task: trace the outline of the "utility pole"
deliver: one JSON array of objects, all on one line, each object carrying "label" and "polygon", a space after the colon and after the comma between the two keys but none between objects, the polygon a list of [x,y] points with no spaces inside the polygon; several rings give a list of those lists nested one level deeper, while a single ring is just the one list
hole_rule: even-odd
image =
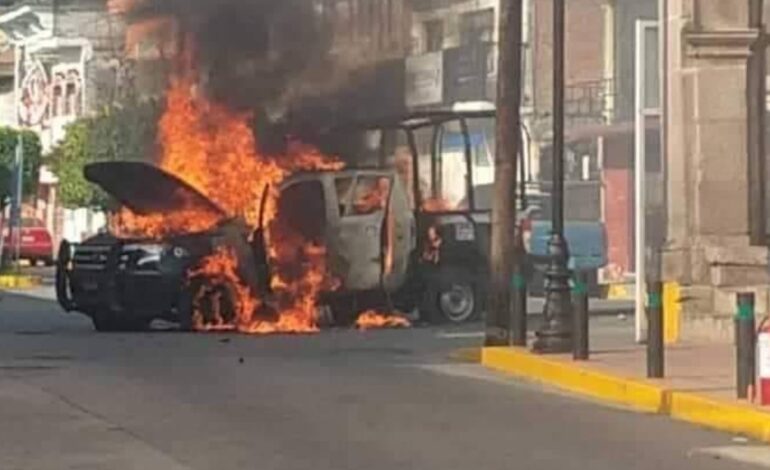
[{"label": "utility pole", "polygon": [[764,28],[763,9],[764,0],[749,0],[749,26],[758,32],[757,40],[752,47],[747,69],[748,148],[749,206],[749,215],[750,237],[752,245],[766,245],[766,227],[765,170],[766,168],[765,155],[766,89],[766,36]]},{"label": "utility pole", "polygon": [[515,256],[517,158],[521,150],[521,128],[522,40],[522,20],[523,0],[501,0],[500,6],[497,97],[496,140],[494,199],[492,219],[492,242],[490,262],[490,300],[487,320],[485,346],[509,346],[511,337],[511,314],[514,268],[516,261]]},{"label": "utility pole", "polygon": [[544,311],[544,325],[537,332],[537,339],[534,345],[534,351],[541,353],[566,353],[572,351],[572,308],[569,283],[570,273],[568,269],[569,249],[564,233],[564,150],[565,78],[565,34],[566,0],[553,0],[553,105],[552,188],[552,234],[548,245],[550,262],[546,272],[546,301]]},{"label": "utility pole", "polygon": [[17,142],[15,156],[15,173],[12,212],[12,223],[10,227],[11,238],[14,244],[14,253],[15,267],[18,274],[20,269],[20,254],[21,242],[22,220],[23,180],[24,174],[24,164],[23,139],[21,131],[18,132]]}]

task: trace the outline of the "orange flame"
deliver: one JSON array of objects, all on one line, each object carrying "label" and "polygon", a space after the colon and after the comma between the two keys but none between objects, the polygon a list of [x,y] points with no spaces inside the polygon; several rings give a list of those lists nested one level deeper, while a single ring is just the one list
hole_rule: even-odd
[{"label": "orange flame", "polygon": [[391,183],[389,178],[383,177],[377,179],[376,183],[373,187],[360,186],[364,191],[356,195],[353,205],[357,215],[370,214],[380,210],[384,210],[387,206]]},{"label": "orange flame", "polygon": [[404,317],[392,314],[385,314],[374,310],[370,310],[361,314],[356,321],[356,328],[363,330],[382,328],[407,328],[411,326],[411,322]]},{"label": "orange flame", "polygon": [[[237,255],[233,251],[221,249],[202,261],[190,277],[202,276],[207,281],[194,298],[194,328],[204,331],[237,331],[257,334],[281,332],[302,333],[317,331],[316,304],[321,291],[335,288],[327,273],[325,248],[304,239],[300,234],[273,233],[278,207],[279,185],[296,171],[333,170],[343,168],[343,163],[327,157],[312,147],[296,142],[289,143],[285,156],[261,155],[249,123],[251,115],[232,111],[197,94],[193,79],[179,78],[173,80],[167,93],[166,109],[159,124],[159,142],[162,152],[158,165],[207,196],[226,212],[227,217],[239,217],[254,229],[262,222],[267,229],[271,264],[276,272],[272,280],[275,305],[268,305],[267,299],[261,299],[240,279]],[[145,237],[158,238],[174,233],[186,233],[209,230],[219,221],[217,216],[195,209],[177,213],[138,215],[124,209],[117,218],[121,233],[140,234]],[[264,196],[264,220],[259,220]],[[264,315],[265,311],[273,311],[273,315]]]},{"label": "orange flame", "polygon": [[422,208],[423,212],[445,212],[450,211],[458,209],[453,206],[450,202],[443,198],[439,197],[432,197],[425,199],[422,203]]},{"label": "orange flame", "polygon": [[441,248],[443,244],[443,240],[438,227],[434,225],[429,227],[422,255],[422,259],[428,263],[437,264],[440,262],[440,258]]},{"label": "orange flame", "polygon": [[[241,325],[250,322],[256,310],[261,304],[241,281],[237,271],[238,267],[236,255],[232,250],[220,248],[212,255],[204,259],[198,269],[190,273],[191,278],[201,277],[206,279],[207,285],[196,293],[193,302],[193,324],[196,330],[203,331],[228,331],[239,329]],[[212,300],[215,304],[209,312],[205,311],[202,304],[205,300]],[[228,308],[233,309],[229,313],[223,310]],[[205,296],[211,296],[211,299],[204,299]],[[223,296],[230,296],[225,300]]]}]

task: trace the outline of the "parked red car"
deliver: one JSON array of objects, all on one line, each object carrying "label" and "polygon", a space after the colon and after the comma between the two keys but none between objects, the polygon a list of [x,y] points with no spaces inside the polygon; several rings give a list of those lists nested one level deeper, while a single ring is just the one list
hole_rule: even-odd
[{"label": "parked red car", "polygon": [[[23,219],[22,223],[20,245],[20,258],[28,261],[34,265],[41,262],[48,266],[54,265],[54,250],[52,237],[42,221],[35,219]],[[14,236],[9,236],[9,230],[6,228],[3,232],[4,238],[3,257],[9,259],[14,257],[15,244],[17,237],[18,229],[13,229]]]}]

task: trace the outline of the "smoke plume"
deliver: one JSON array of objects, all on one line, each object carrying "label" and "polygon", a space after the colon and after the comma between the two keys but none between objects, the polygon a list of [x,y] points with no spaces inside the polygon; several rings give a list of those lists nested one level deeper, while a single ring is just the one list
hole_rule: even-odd
[{"label": "smoke plume", "polygon": [[304,83],[316,81],[329,68],[328,57],[330,38],[314,9],[313,2],[308,0],[146,0],[137,5],[132,13],[132,17],[170,17],[175,19],[180,29],[180,44],[193,49],[179,52],[193,54],[205,88],[210,97],[232,109],[267,112],[270,108],[287,107],[286,101],[295,98],[297,88],[304,88]]}]

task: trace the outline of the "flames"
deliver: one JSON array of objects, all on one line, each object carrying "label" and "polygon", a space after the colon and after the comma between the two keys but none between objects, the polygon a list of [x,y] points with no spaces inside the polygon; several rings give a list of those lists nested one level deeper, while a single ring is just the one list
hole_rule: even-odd
[{"label": "flames", "polygon": [[444,198],[438,197],[431,197],[425,199],[422,203],[422,211],[431,213],[432,212],[447,212],[457,210],[457,207]]},{"label": "flames", "polygon": [[[193,67],[185,66],[187,70],[171,80],[166,96],[166,109],[159,123],[157,165],[206,196],[222,209],[227,218],[243,220],[252,232],[262,228],[270,267],[268,292],[256,292],[257,286],[244,273],[255,267],[240,265],[251,258],[230,247],[218,247],[189,273],[194,328],[199,331],[236,331],[251,334],[287,333],[312,333],[318,331],[317,312],[320,294],[337,289],[337,282],[329,275],[326,264],[326,249],[321,240],[312,239],[282,224],[279,188],[282,182],[297,171],[339,170],[344,166],[339,160],[325,156],[312,146],[290,141],[283,155],[268,155],[260,152],[250,124],[252,117],[249,113],[237,112],[207,98],[198,88]],[[203,208],[191,207],[174,213],[136,214],[125,208],[113,220],[119,235],[157,239],[176,234],[208,231],[221,223],[222,215]],[[354,207],[358,214],[387,209],[391,179],[381,178],[375,187],[355,200]],[[410,326],[404,318],[369,311],[361,315],[357,324],[359,328]],[[391,270],[392,254],[384,267]],[[192,63],[190,56],[183,56],[182,62]],[[392,230],[392,222],[388,224],[389,235]]]},{"label": "flames", "polygon": [[[245,283],[239,256],[230,248],[219,248],[188,275],[193,292],[193,327],[199,331],[235,331],[251,334],[287,333],[312,333],[318,331],[317,310],[320,293],[336,289],[337,283],[329,276],[326,264],[326,248],[316,240],[310,240],[280,223],[278,187],[293,172],[342,169],[342,163],[321,154],[317,149],[295,142],[289,144],[285,155],[262,155],[257,150],[257,143],[248,122],[252,116],[234,112],[199,95],[191,80],[176,79],[168,90],[166,110],[159,124],[160,167],[179,178],[215,202],[228,216],[243,219],[250,228],[263,227],[267,229],[268,254],[272,271],[269,300]],[[203,209],[191,209],[179,212],[137,215],[124,208],[115,219],[122,235],[158,238],[175,233],[202,232],[220,223],[219,216]],[[384,177],[376,186],[356,201],[356,210],[362,212],[385,209],[390,191],[390,180]],[[364,328],[407,325],[402,318],[377,316],[367,311],[358,322]]]},{"label": "flames", "polygon": [[402,316],[383,313],[372,309],[361,314],[356,321],[356,328],[363,330],[385,328],[407,328],[411,326],[410,321]]},{"label": "flames", "polygon": [[206,284],[198,285],[193,297],[193,326],[200,331],[228,331],[238,329],[243,325],[251,322],[255,313],[261,304],[250,291],[241,281],[238,272],[238,264],[236,255],[232,250],[220,248],[212,255],[204,259],[200,266],[190,273],[191,283],[200,278]]},{"label": "flames", "polygon": [[[242,219],[250,228],[265,227],[272,233],[278,209],[279,185],[295,171],[330,170],[343,168],[341,162],[323,155],[312,147],[295,142],[289,144],[285,155],[261,155],[249,123],[251,116],[245,113],[237,113],[209,100],[198,93],[193,79],[178,78],[172,81],[166,97],[166,109],[159,124],[160,167],[179,178],[215,202],[229,217]],[[238,255],[231,250],[219,249],[189,275],[196,290],[193,301],[195,328],[199,330],[235,330],[248,333],[269,333],[278,332],[301,333],[316,331],[316,304],[321,291],[335,287],[327,273],[324,247],[285,231],[268,235],[268,254],[275,269],[271,286],[273,293],[271,305],[244,282]],[[157,238],[173,233],[188,233],[208,230],[220,222],[219,217],[204,210],[191,209],[173,213],[138,215],[124,209],[118,216],[119,233]],[[198,285],[196,279],[206,280]]]}]

